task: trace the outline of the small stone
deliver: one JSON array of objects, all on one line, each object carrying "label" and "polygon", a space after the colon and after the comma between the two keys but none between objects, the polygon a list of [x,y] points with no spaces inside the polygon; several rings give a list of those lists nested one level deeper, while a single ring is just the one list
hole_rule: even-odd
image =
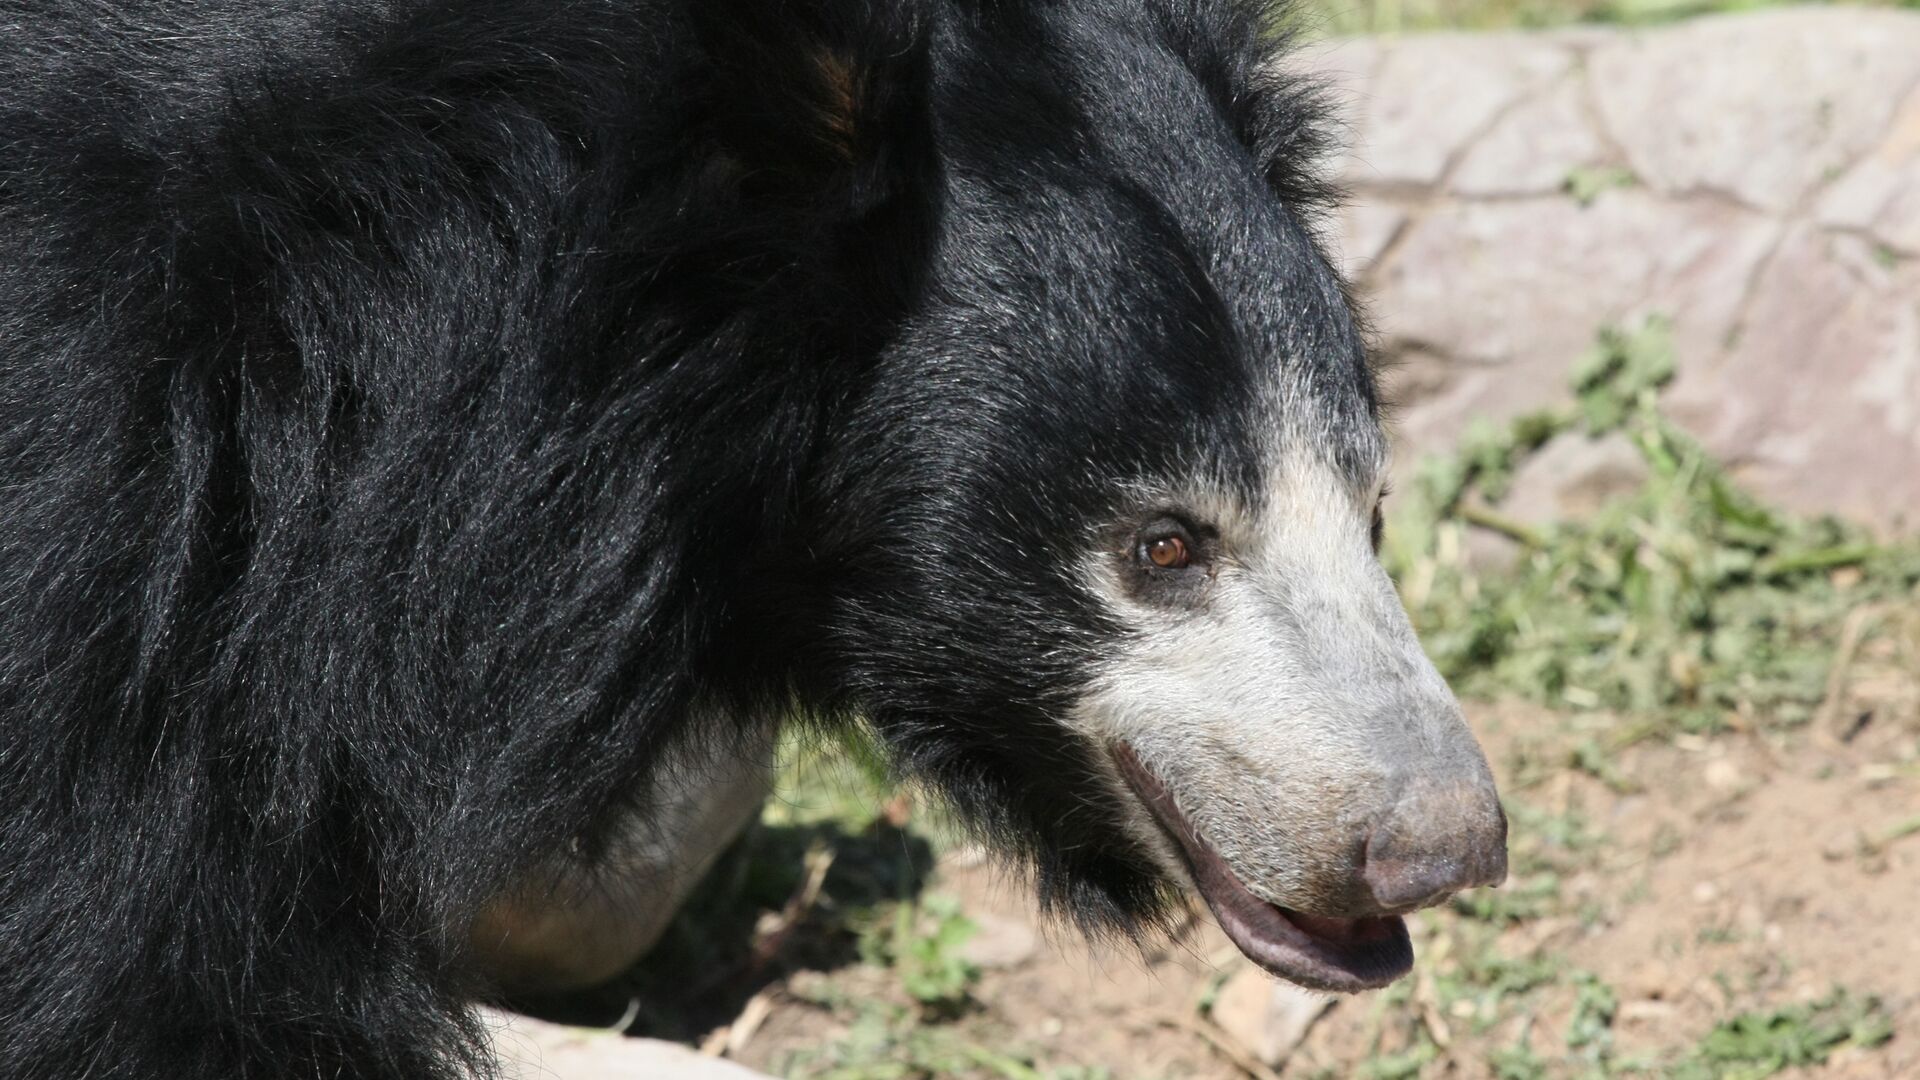
[{"label": "small stone", "polygon": [[1742,781],[1742,774],[1737,764],[1725,757],[1709,761],[1703,771],[1703,778],[1708,786],[1718,791],[1730,791],[1739,787]]},{"label": "small stone", "polygon": [[1894,780],[1898,774],[1893,766],[1883,763],[1869,763],[1859,767],[1857,774],[1858,779],[1863,783],[1871,787],[1876,787],[1884,785]]},{"label": "small stone", "polygon": [[1665,1022],[1673,1018],[1678,1012],[1677,1006],[1661,1001],[1644,1000],[1624,1002],[1618,1009],[1617,1018],[1619,1023],[1627,1025]]},{"label": "small stone", "polygon": [[1262,1063],[1273,1067],[1284,1061],[1301,1042],[1312,1025],[1332,1004],[1331,999],[1284,983],[1277,983],[1256,968],[1242,968],[1222,986],[1211,1010],[1211,1020]]},{"label": "small stone", "polygon": [[1703,905],[1713,903],[1719,896],[1719,889],[1713,882],[1703,881],[1693,886],[1692,895],[1695,902]]},{"label": "small stone", "polygon": [[1244,1048],[1258,1056],[1258,1048],[1265,1044],[1267,1032],[1267,1012],[1273,984],[1272,980],[1256,969],[1243,967],[1221,985],[1210,1010],[1210,1019]]}]

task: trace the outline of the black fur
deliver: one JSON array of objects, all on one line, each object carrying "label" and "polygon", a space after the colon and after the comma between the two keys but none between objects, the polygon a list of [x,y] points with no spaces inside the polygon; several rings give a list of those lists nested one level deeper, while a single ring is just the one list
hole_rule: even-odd
[{"label": "black fur", "polygon": [[463,1002],[488,991],[466,972],[461,932],[481,903],[545,855],[644,805],[651,767],[694,714],[765,725],[792,713],[873,723],[908,772],[932,779],[993,837],[1035,866],[1042,896],[1101,928],[1148,926],[1165,903],[1159,875],[1108,823],[1111,794],[1055,719],[1115,633],[1074,576],[1089,539],[1127,513],[1130,482],[1203,470],[1254,495],[1259,387],[1282,358],[1315,388],[1319,451],[1357,470],[1378,437],[1372,389],[1347,303],[1307,229],[1323,195],[1308,169],[1318,127],[1310,97],[1268,69],[1270,12],[1221,0],[436,0],[430,1],[0,0],[0,609],[0,1070],[17,1077],[440,1077],[488,1068]]}]

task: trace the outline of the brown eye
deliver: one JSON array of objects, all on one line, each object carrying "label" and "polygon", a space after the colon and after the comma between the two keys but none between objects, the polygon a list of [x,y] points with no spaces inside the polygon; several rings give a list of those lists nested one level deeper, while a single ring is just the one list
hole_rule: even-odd
[{"label": "brown eye", "polygon": [[1191,558],[1190,550],[1186,542],[1178,537],[1166,537],[1143,544],[1145,557],[1155,566],[1162,569],[1173,570],[1185,568],[1190,564]]}]

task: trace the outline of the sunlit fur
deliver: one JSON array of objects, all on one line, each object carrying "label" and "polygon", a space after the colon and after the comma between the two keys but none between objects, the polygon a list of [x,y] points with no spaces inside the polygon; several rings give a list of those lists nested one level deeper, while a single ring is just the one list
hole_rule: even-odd
[{"label": "sunlit fur", "polygon": [[[443,1077],[489,1067],[466,1003],[490,992],[467,950],[474,917],[567,851],[600,858],[650,802],[649,780],[686,732],[744,748],[783,716],[871,722],[903,771],[926,778],[1034,876],[1041,898],[1093,928],[1135,932],[1161,917],[1172,885],[1082,721],[1092,693],[1109,703],[1180,627],[1117,610],[1086,572],[1089,553],[1144,488],[1215,493],[1272,545],[1293,536],[1270,486],[1276,446],[1346,493],[1297,552],[1265,551],[1217,638],[1294,572],[1360,588],[1325,603],[1376,622],[1391,665],[1410,663],[1381,581],[1357,548],[1381,447],[1372,379],[1344,288],[1313,238],[1324,194],[1311,169],[1319,112],[1274,66],[1271,12],[1226,0],[134,0],[0,0],[0,776],[0,1069],[24,1078]],[[1187,808],[1281,889],[1281,850],[1227,835],[1234,814],[1191,791]],[[1140,676],[1129,724],[1174,683]],[[1272,809],[1224,790],[1249,817]]]}]

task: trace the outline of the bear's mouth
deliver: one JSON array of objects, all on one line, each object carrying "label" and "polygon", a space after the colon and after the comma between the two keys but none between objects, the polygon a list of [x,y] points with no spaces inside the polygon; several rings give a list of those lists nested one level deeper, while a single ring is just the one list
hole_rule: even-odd
[{"label": "bear's mouth", "polygon": [[1189,824],[1163,783],[1124,742],[1110,748],[1120,772],[1164,832],[1173,839],[1197,889],[1226,935],[1249,960],[1274,975],[1307,988],[1332,992],[1352,992],[1383,987],[1410,971],[1414,952],[1404,921],[1398,914],[1348,918],[1313,915],[1280,907],[1254,895],[1219,855]]}]

